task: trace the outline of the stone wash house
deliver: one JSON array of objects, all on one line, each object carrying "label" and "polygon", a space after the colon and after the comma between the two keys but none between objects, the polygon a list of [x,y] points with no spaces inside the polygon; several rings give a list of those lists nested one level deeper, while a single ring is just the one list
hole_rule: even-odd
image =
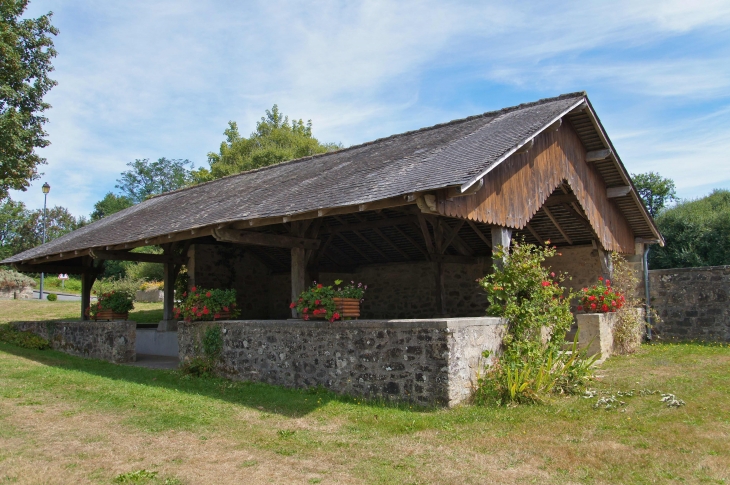
[{"label": "stone wash house", "polygon": [[[574,276],[572,284],[580,288],[609,271],[607,254],[616,250],[639,264],[645,244],[664,242],[640,200],[628,174],[585,93],[571,93],[388,137],[329,153],[294,160],[157,196],[43,245],[4,260],[21,271],[84,274],[83,308],[88,305],[90,286],[106,260],[157,261],[165,264],[165,318],[159,330],[177,328],[172,320],[173,282],[180,265],[186,265],[192,286],[236,289],[243,320],[262,321],[292,319],[289,303],[313,280],[330,283],[336,278],[366,282],[370,286],[361,310],[363,319],[427,319],[484,316],[486,300],[475,280],[491,270],[493,247],[519,237],[538,245],[549,239],[563,254],[549,264]],[[163,255],[129,253],[132,248],[157,244],[166,250]]]}]

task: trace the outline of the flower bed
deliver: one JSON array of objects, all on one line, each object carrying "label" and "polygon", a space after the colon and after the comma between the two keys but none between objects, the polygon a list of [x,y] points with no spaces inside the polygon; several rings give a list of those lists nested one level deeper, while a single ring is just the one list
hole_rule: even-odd
[{"label": "flower bed", "polygon": [[128,312],[134,308],[133,301],[133,296],[127,292],[117,290],[99,294],[96,303],[87,308],[87,315],[96,320],[112,320],[119,319],[126,320],[128,316]]},{"label": "flower bed", "polygon": [[236,291],[232,289],[227,290],[215,289],[204,289],[193,286],[189,292],[184,292],[182,296],[183,298],[180,305],[173,310],[176,319],[183,319],[188,322],[196,320],[210,321],[214,320],[235,319],[240,313],[236,308]]},{"label": "flower bed", "polygon": [[368,286],[352,281],[349,285],[341,286],[343,280],[335,280],[335,287],[314,283],[310,288],[301,293],[297,301],[290,304],[290,308],[295,308],[304,320],[315,319],[325,319],[331,321],[347,318],[356,318],[360,317],[359,305]]},{"label": "flower bed", "polygon": [[611,287],[611,281],[607,279],[604,281],[603,277],[599,277],[599,283],[589,288],[583,288],[579,295],[581,304],[577,308],[578,311],[584,311],[588,313],[605,313],[614,312],[623,307],[625,300],[625,296],[620,292]]}]

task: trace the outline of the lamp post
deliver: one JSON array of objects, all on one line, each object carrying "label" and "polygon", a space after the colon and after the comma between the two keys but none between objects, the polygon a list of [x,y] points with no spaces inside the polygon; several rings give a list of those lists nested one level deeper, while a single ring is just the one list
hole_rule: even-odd
[{"label": "lamp post", "polygon": [[[42,187],[42,191],[44,195],[43,221],[43,233],[42,231],[43,245],[46,241],[46,226],[47,200],[47,196],[50,191],[50,186],[46,181]],[[44,277],[44,273],[41,273],[40,280],[40,286],[39,299],[43,299]]]}]

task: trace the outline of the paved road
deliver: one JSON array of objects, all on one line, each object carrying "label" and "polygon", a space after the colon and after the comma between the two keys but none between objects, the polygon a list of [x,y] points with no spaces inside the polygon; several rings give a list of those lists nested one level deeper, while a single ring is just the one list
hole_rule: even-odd
[{"label": "paved road", "polygon": [[[58,301],[80,301],[81,298],[80,295],[57,293],[58,297]],[[35,299],[39,299],[39,291],[34,289],[33,294]],[[44,289],[43,299],[45,300],[49,292]],[[92,300],[96,298],[92,296]]]}]

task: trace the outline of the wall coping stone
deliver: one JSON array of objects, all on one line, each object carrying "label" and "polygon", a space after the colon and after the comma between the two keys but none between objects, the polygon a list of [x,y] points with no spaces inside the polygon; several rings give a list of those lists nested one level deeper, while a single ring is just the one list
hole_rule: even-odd
[{"label": "wall coping stone", "polygon": [[730,265],[723,265],[719,266],[693,267],[681,268],[659,269],[655,269],[649,270],[650,275],[653,274],[668,274],[688,272],[702,271],[725,270],[730,270]]},{"label": "wall coping stone", "polygon": [[234,323],[239,324],[244,323],[253,326],[307,328],[322,328],[341,329],[364,328],[418,328],[451,329],[462,328],[472,326],[497,326],[504,323],[500,317],[463,317],[457,318],[409,319],[367,319],[340,321],[331,322],[322,320],[310,320],[306,321],[301,319],[273,320],[220,320],[212,321],[178,322],[182,325],[219,323],[218,324]]}]

